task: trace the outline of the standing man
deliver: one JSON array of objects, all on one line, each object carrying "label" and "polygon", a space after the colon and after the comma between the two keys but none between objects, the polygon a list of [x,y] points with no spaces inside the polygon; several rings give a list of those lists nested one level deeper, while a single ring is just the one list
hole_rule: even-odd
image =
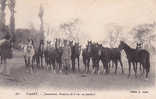
[{"label": "standing man", "polygon": [[10,34],[6,34],[3,38],[4,39],[0,40],[0,48],[1,62],[3,64],[3,68],[1,72],[6,75],[9,75],[10,73],[10,71],[7,65],[7,59],[13,58],[12,57],[12,53],[11,46],[10,42],[11,38]]}]

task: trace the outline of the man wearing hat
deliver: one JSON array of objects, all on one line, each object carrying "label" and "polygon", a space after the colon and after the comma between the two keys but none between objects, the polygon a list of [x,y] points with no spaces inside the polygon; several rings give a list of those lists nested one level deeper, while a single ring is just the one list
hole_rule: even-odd
[{"label": "man wearing hat", "polygon": [[7,60],[8,58],[12,58],[12,53],[11,48],[9,43],[10,41],[11,36],[8,34],[6,34],[0,41],[0,47],[1,61],[2,64],[2,56],[3,58],[3,65],[4,63],[3,67],[1,66],[0,68],[1,72],[7,75],[11,74],[10,73],[10,71],[7,65]]}]

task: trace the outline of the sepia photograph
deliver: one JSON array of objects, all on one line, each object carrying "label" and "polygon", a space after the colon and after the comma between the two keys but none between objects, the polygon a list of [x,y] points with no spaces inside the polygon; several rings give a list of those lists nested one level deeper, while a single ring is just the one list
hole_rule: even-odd
[{"label": "sepia photograph", "polygon": [[156,0],[0,0],[0,99],[19,98],[27,99],[32,97],[39,99],[48,98],[52,99],[52,97],[59,98],[67,98],[71,96],[74,98],[95,98],[99,99],[103,98],[144,99],[152,99],[156,97],[154,93],[156,90],[155,81],[156,75],[155,71],[156,59]]}]

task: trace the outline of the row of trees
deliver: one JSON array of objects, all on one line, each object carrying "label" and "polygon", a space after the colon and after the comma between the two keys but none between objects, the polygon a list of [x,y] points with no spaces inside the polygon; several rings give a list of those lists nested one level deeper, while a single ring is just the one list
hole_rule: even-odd
[{"label": "row of trees", "polygon": [[[10,32],[14,39],[15,29],[15,10],[16,0],[0,0],[0,27],[1,35],[3,35],[2,32],[4,28],[6,29],[10,29],[8,31]],[[6,12],[5,14],[6,7],[8,7],[10,12],[10,22],[9,26],[6,26],[6,19],[5,21]],[[9,28],[6,28],[7,27]]]},{"label": "row of trees", "polygon": [[[11,35],[14,42],[14,45],[16,45],[19,41],[24,40],[27,38],[31,37],[40,39],[44,39],[44,21],[43,23],[44,10],[41,4],[41,7],[40,5],[39,12],[38,17],[39,17],[41,24],[40,23],[40,28],[39,32],[38,30],[36,30],[32,25],[30,29],[15,29],[15,15],[16,11],[15,10],[16,4],[16,0],[0,0],[0,37],[2,37],[7,33],[9,33]],[[10,24],[8,25],[6,25],[6,12],[5,14],[6,8],[8,8],[10,12],[10,22],[9,20]]]},{"label": "row of trees", "polygon": [[72,40],[82,43],[83,43],[83,41],[88,37],[82,32],[81,27],[81,20],[77,18],[73,19],[72,19],[68,21],[64,22],[60,24],[56,27],[49,27],[47,24],[46,28],[47,27],[45,30],[45,36],[47,40],[55,40],[53,39],[58,38]]},{"label": "row of trees", "polygon": [[108,29],[108,33],[109,33],[108,37],[108,41],[103,41],[103,44],[109,43],[109,47],[117,47],[121,39],[122,40],[123,40],[129,43],[131,47],[132,46],[136,46],[136,43],[139,42],[143,42],[144,44],[144,46],[143,47],[148,50],[152,52],[156,52],[156,49],[153,43],[151,42],[155,42],[156,38],[156,23],[154,22],[150,24],[142,24],[135,26],[131,29],[125,33],[124,33],[123,29],[124,29],[123,27],[116,24],[109,24],[108,27],[112,27]]}]

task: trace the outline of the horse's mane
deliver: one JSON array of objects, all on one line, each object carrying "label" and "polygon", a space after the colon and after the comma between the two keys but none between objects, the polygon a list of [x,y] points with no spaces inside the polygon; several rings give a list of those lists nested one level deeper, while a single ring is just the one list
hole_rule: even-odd
[{"label": "horse's mane", "polygon": [[127,43],[123,42],[124,45],[127,49],[132,50],[136,50],[134,48],[130,47]]}]

